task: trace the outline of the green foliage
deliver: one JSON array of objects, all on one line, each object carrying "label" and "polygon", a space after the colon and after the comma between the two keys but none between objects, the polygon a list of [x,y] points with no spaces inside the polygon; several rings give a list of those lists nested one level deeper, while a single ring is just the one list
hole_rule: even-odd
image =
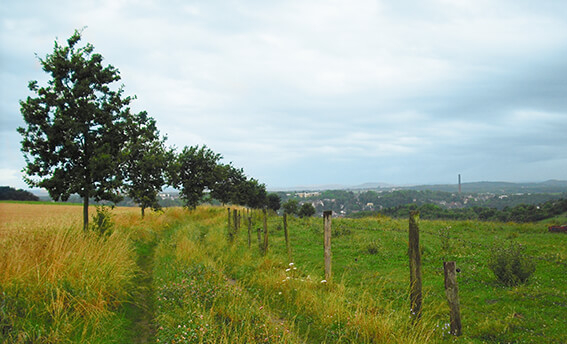
[{"label": "green foliage", "polygon": [[180,189],[180,194],[185,203],[185,206],[193,209],[199,204],[203,197],[205,189],[212,188],[216,181],[215,176],[218,161],[221,159],[221,155],[214,152],[206,146],[198,146],[186,147],[177,156],[171,169],[170,184]]},{"label": "green foliage", "polygon": [[27,191],[19,189],[17,190],[14,188],[6,186],[0,186],[0,200],[7,200],[30,201],[39,201],[39,198],[33,194]]},{"label": "green foliage", "polygon": [[267,195],[267,208],[272,210],[276,212],[280,209],[281,205],[280,204],[280,197],[275,193],[271,193]]},{"label": "green foliage", "polygon": [[98,205],[96,208],[96,213],[93,217],[93,225],[89,228],[98,233],[102,236],[103,235],[110,235],[112,231],[114,224],[112,219],[113,217],[112,210],[115,206],[110,206],[110,207],[102,205]]},{"label": "green foliage", "polygon": [[304,203],[300,208],[298,212],[298,216],[301,218],[308,217],[310,217],[314,215],[316,211],[312,204],[310,203]]},{"label": "green foliage", "polygon": [[382,250],[382,246],[379,240],[373,240],[366,244],[365,249],[366,253],[371,254],[369,255],[374,255],[378,254]]},{"label": "green foliage", "polygon": [[297,215],[299,208],[299,204],[297,200],[293,199],[288,199],[282,206],[283,208],[285,213],[291,215]]},{"label": "green foliage", "polygon": [[125,129],[130,115],[128,106],[132,98],[123,96],[123,88],[111,90],[111,85],[120,80],[119,70],[110,65],[104,67],[102,54],[93,53],[94,48],[90,43],[80,47],[81,32],[75,31],[65,46],[56,42],[52,53],[39,61],[44,71],[51,76],[46,86],[40,87],[37,81],[30,81],[28,89],[36,95],[20,102],[21,110],[26,127],[19,127],[18,131],[22,136],[22,150],[27,164],[24,170],[28,177],[24,180],[31,186],[45,188],[54,200],[66,200],[74,193],[79,194],[85,201],[84,228],[88,225],[88,199],[118,201],[122,198],[117,192],[122,185],[120,166],[122,159],[122,149],[128,140]]},{"label": "green foliage", "polygon": [[172,160],[173,152],[165,148],[165,138],[161,139],[154,119],[148,116],[146,112],[142,112],[128,118],[127,134],[129,138],[124,153],[124,164],[123,168],[125,175],[125,188],[128,196],[136,203],[140,206],[143,217],[145,208],[151,208],[154,210],[162,209],[157,198],[158,194],[166,183],[165,177],[168,166],[168,162]]},{"label": "green foliage", "polygon": [[510,241],[509,245],[497,245],[492,249],[488,264],[489,267],[500,282],[508,286],[514,286],[526,282],[535,271],[536,267],[534,262],[525,253],[525,248],[520,244]]}]

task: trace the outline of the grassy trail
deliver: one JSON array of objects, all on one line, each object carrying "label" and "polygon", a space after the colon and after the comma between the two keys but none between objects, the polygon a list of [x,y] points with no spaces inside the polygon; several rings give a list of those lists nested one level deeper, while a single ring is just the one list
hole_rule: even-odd
[{"label": "grassy trail", "polygon": [[127,311],[127,317],[131,320],[131,325],[128,331],[130,335],[128,342],[136,344],[147,343],[153,342],[155,338],[155,289],[153,283],[153,271],[156,240],[149,242],[139,242],[136,249],[137,259],[137,263],[139,271],[134,281],[135,292],[133,294],[133,299]]}]

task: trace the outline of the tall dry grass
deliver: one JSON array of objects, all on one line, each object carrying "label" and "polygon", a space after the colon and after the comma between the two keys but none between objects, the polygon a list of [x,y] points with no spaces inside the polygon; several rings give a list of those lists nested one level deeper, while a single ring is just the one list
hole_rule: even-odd
[{"label": "tall dry grass", "polygon": [[0,203],[0,292],[2,300],[1,332],[4,342],[44,342],[48,343],[82,341],[105,332],[108,319],[120,304],[128,300],[129,284],[136,272],[136,265],[129,234],[125,231],[116,230],[111,235],[102,237],[93,232],[84,232],[81,227],[82,208],[75,206],[15,204]]}]

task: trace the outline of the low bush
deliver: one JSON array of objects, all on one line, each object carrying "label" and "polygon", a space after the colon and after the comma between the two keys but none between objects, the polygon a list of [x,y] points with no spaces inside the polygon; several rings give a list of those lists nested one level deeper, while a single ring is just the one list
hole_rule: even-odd
[{"label": "low bush", "polygon": [[527,281],[535,271],[536,267],[534,262],[525,254],[525,248],[520,244],[511,241],[509,245],[496,245],[491,252],[488,265],[495,275],[498,281],[508,286],[513,286],[527,282]]}]

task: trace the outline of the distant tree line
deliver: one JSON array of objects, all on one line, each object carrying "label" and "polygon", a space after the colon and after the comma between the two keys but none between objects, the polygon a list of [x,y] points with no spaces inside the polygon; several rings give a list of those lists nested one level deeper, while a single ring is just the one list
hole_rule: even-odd
[{"label": "distant tree line", "polygon": [[355,213],[349,216],[355,218],[359,218],[371,216],[375,216],[379,214],[396,218],[406,218],[410,210],[420,210],[420,218],[427,219],[462,220],[474,220],[489,221],[512,222],[522,223],[539,221],[563,214],[567,211],[567,199],[556,200],[548,201],[538,205],[528,204],[522,204],[511,207],[507,207],[501,210],[494,208],[482,207],[476,206],[468,208],[447,209],[431,203],[421,205],[413,204],[407,204],[383,209],[379,211],[364,211]]},{"label": "distant tree line", "polygon": [[123,86],[112,87],[120,78],[119,70],[111,65],[104,66],[102,56],[94,52],[92,44],[80,45],[82,31],[76,31],[63,46],[56,40],[53,52],[44,58],[38,58],[43,70],[52,77],[43,87],[36,81],[30,81],[28,87],[33,94],[19,104],[26,126],[17,129],[22,136],[22,150],[26,161],[25,180],[28,185],[46,189],[52,199],[66,201],[73,195],[78,194],[83,201],[84,230],[88,228],[88,217],[89,202],[107,201],[117,203],[126,196],[139,205],[143,217],[145,209],[160,209],[158,195],[166,185],[177,188],[186,207],[193,208],[207,198],[216,199],[222,203],[231,203],[257,208],[265,206],[267,199],[266,186],[255,179],[247,177],[242,170],[221,162],[222,156],[205,146],[187,146],[179,151],[165,146],[166,137],[160,135],[155,120],[145,112],[133,113],[129,105],[135,97],[124,96]]},{"label": "distant tree line", "polygon": [[[537,205],[549,201],[567,198],[567,193],[541,194],[530,193],[502,195],[490,193],[478,194],[436,191],[432,190],[404,190],[372,191],[328,190],[309,197],[299,197],[294,193],[278,192],[284,202],[290,199],[295,199],[301,202],[309,202],[315,205],[316,211],[320,213],[325,210],[331,210],[335,212],[350,215],[357,212],[378,211],[390,208],[402,207],[411,204],[419,207],[428,204],[435,205],[442,209],[479,208],[493,208],[500,210],[521,205]],[[467,214],[470,210],[463,210]]]},{"label": "distant tree line", "polygon": [[7,186],[0,186],[0,200],[6,200],[29,201],[39,201],[38,197],[30,192],[21,189],[17,189]]}]

